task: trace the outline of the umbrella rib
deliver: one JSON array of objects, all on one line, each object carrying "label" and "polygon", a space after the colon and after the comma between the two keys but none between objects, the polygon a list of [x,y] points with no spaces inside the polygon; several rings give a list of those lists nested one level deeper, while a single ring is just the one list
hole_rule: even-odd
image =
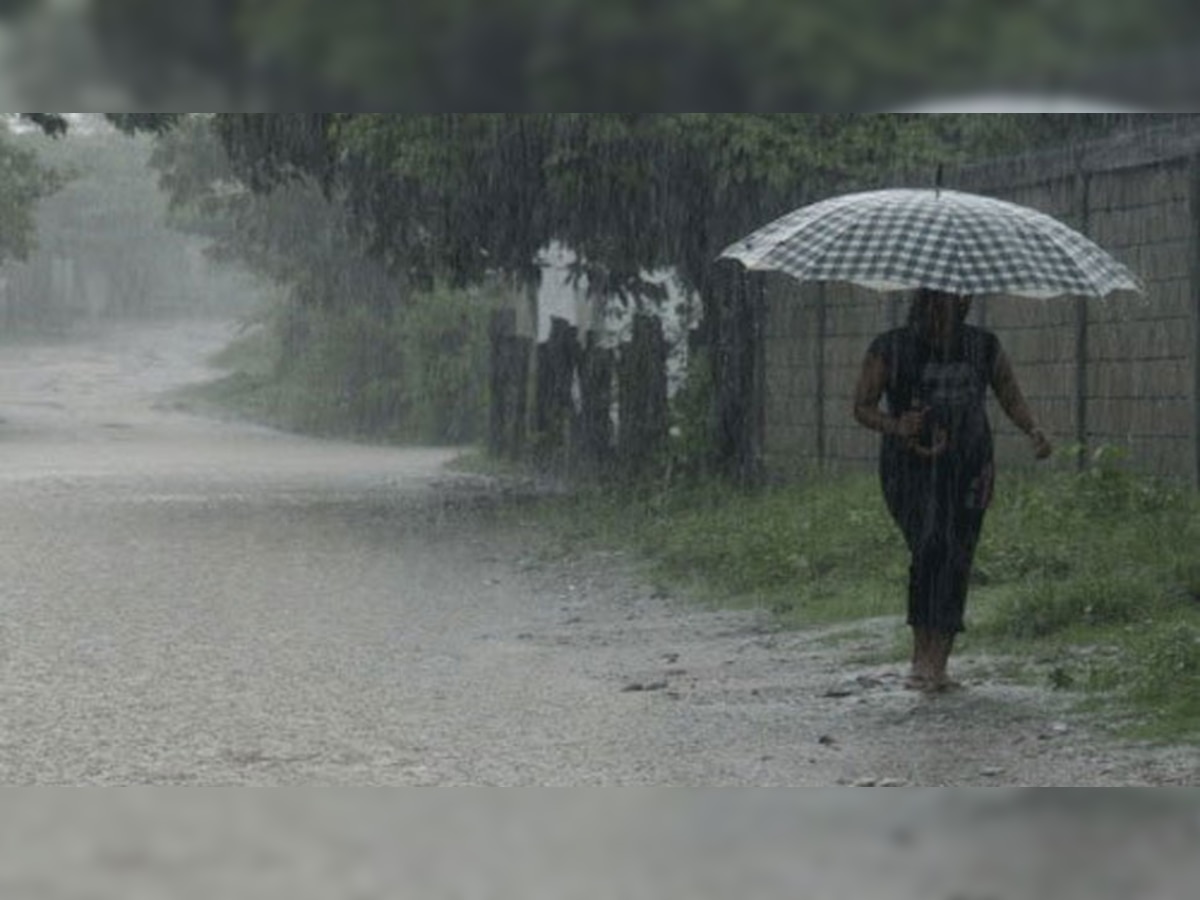
[{"label": "umbrella rib", "polygon": [[1098,254],[1090,245],[1090,240],[1086,236],[1074,234],[1056,220],[1047,216],[1048,224],[1041,230],[1030,229],[1027,223],[1018,219],[1017,224],[1021,234],[1033,240],[1044,241],[1053,245],[1059,250],[1077,279],[1092,286],[1092,293],[1100,294],[1104,285],[1097,283],[1098,279],[1093,277],[1077,257],[1078,253],[1085,252],[1097,266],[1102,267],[1105,282],[1114,282],[1118,273],[1112,271],[1103,251]]}]

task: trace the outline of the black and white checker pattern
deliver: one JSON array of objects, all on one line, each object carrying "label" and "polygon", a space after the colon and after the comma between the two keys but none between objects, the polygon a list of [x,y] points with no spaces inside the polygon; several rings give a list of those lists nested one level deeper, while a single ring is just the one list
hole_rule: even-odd
[{"label": "black and white checker pattern", "polygon": [[1054,218],[1035,210],[995,198],[943,189],[891,189],[843,195],[797,209],[726,248],[720,256],[740,260],[748,269],[783,271],[803,281],[844,281],[881,291],[904,290],[925,287],[962,294],[1003,294],[1042,298],[1064,295],[1103,296],[1118,290],[1142,291],[1138,279],[1124,266],[1090,240]]}]

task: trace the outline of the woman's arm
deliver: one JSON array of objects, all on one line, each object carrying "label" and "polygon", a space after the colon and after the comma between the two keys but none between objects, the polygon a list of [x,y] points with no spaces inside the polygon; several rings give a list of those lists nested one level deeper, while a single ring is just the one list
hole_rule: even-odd
[{"label": "woman's arm", "polygon": [[1004,412],[1017,428],[1029,436],[1034,446],[1035,455],[1039,459],[1044,459],[1052,454],[1052,446],[1043,431],[1039,428],[1019,386],[1009,358],[1003,349],[999,349],[993,373],[992,388]]},{"label": "woman's arm", "polygon": [[880,410],[879,404],[887,383],[887,370],[885,361],[877,355],[868,354],[864,362],[855,391],[853,414],[855,419],[864,426],[878,432],[912,439],[920,434],[925,415],[924,411],[907,412],[897,419]]}]

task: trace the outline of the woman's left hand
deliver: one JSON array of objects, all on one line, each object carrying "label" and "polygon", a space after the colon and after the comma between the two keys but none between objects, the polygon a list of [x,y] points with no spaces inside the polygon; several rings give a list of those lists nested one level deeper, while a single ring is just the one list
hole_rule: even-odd
[{"label": "woman's left hand", "polygon": [[1053,447],[1051,443],[1044,433],[1039,429],[1034,429],[1029,436],[1032,443],[1036,460],[1044,460],[1050,457],[1053,452]]}]

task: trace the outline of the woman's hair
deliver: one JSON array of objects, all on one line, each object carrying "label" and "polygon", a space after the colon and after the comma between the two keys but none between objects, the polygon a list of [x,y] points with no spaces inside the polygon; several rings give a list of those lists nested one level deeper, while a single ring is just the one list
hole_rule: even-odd
[{"label": "woman's hair", "polygon": [[957,322],[960,326],[965,320],[969,312],[972,298],[966,295],[960,295],[928,288],[918,288],[913,295],[910,306],[908,320],[909,324],[923,330],[927,327],[930,320],[930,310],[934,303],[947,297],[953,297],[956,301],[955,305]]}]

